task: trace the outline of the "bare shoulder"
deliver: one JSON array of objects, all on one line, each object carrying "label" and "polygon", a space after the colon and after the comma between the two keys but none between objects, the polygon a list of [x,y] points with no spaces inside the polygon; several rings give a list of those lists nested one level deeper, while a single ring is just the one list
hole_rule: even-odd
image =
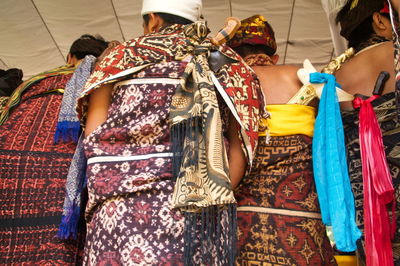
[{"label": "bare shoulder", "polygon": [[276,65],[272,66],[259,66],[253,67],[256,73],[258,73],[266,75],[270,75],[270,78],[277,78],[281,79],[284,78],[297,80],[297,72],[300,68],[300,67],[293,65]]},{"label": "bare shoulder", "polygon": [[[392,59],[394,51],[393,44],[392,42],[385,42],[380,44],[364,50],[360,52],[343,65],[344,70],[345,69],[347,68],[351,69],[353,67],[362,66],[366,64],[373,62],[372,61],[373,59],[374,64],[372,65],[376,65],[377,62],[391,62],[392,65],[393,63],[393,59]],[[388,58],[387,55],[391,55]]]},{"label": "bare shoulder", "polygon": [[390,79],[385,86],[384,93],[394,90],[394,80],[395,76],[394,72],[393,55],[393,46],[392,42],[386,42],[367,49],[359,53],[345,63],[335,75],[344,90],[352,94],[359,93],[366,95],[371,95],[372,90],[378,76],[381,71],[387,71],[390,75]]},{"label": "bare shoulder", "polygon": [[282,71],[293,71],[297,73],[297,70],[301,69],[300,68],[299,66],[295,65],[275,65],[277,66],[273,66],[281,70]]},{"label": "bare shoulder", "polygon": [[293,65],[277,65],[271,67],[271,71],[270,73],[274,75],[281,82],[282,82],[291,87],[297,87],[301,86],[300,82],[297,76],[297,72],[300,68],[300,67]]},{"label": "bare shoulder", "polygon": [[254,70],[259,78],[264,92],[266,95],[267,103],[272,104],[284,104],[299,90],[302,85],[300,81],[297,76],[297,71],[300,67],[293,65],[277,65],[275,66],[270,66],[254,67]]}]

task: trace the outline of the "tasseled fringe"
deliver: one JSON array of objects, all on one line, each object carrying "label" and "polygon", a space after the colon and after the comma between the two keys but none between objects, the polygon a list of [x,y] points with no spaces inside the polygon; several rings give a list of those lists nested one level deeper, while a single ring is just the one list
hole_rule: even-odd
[{"label": "tasseled fringe", "polygon": [[75,204],[73,204],[72,208],[68,210],[68,211],[67,215],[63,215],[62,218],[57,235],[58,238],[63,239],[68,239],[70,238],[77,239],[78,229],[78,224],[80,216],[80,207]]},{"label": "tasseled fringe", "polygon": [[[79,223],[81,215],[81,206],[86,206],[86,199],[83,194],[87,184],[86,167],[86,160],[87,159],[74,161],[79,164],[77,167],[78,171],[74,171],[71,173],[77,174],[77,179],[76,177],[77,185],[76,190],[74,196],[74,200],[70,202],[68,195],[66,196],[66,200],[63,207],[64,209],[63,213],[67,213],[63,216],[56,236],[61,239],[70,239],[68,238],[77,239],[78,233],[79,229],[80,231]],[[69,172],[67,179],[71,176]],[[80,146],[81,142],[77,145]],[[73,159],[75,160],[75,155]]]},{"label": "tasseled fringe", "polygon": [[54,137],[54,142],[56,143],[72,141],[77,144],[80,135],[81,129],[80,123],[77,121],[62,121],[57,123],[57,126],[56,131]]},{"label": "tasseled fringe", "polygon": [[185,247],[184,254],[184,261],[185,265],[193,265],[197,264],[204,265],[234,265],[236,246],[237,220],[236,211],[236,204],[229,204],[222,206],[212,206],[202,209],[200,213],[185,212],[185,217],[184,242]]},{"label": "tasseled fringe", "polygon": [[[192,166],[197,170],[198,164],[198,159],[199,141],[203,141],[199,137],[202,132],[201,127],[201,118],[196,116],[186,120],[172,126],[170,130],[171,142],[172,142],[173,164],[173,181],[175,182],[179,175],[182,163],[185,163],[185,167]],[[184,157],[187,161],[183,162]]]}]

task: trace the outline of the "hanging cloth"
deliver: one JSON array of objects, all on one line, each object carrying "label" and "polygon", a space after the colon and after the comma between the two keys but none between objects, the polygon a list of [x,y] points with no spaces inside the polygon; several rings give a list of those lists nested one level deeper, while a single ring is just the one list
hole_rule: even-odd
[{"label": "hanging cloth", "polygon": [[77,68],[66,86],[59,114],[58,121],[54,138],[55,143],[71,141],[78,143],[67,175],[66,188],[66,194],[63,207],[63,213],[57,236],[62,239],[66,239],[70,238],[77,239],[79,230],[78,225],[81,214],[82,203],[81,201],[82,193],[86,186],[86,159],[82,142],[84,138],[75,109],[76,102],[83,89],[86,82],[89,78],[96,61],[96,57],[88,54]]},{"label": "hanging cloth", "polygon": [[[216,91],[212,78],[208,61],[208,57],[213,47],[207,36],[209,31],[204,22],[196,22],[185,27],[184,31],[190,60],[187,65],[178,87],[172,100],[170,112],[170,123],[174,158],[173,162],[175,179],[175,185],[172,202],[174,208],[179,208],[185,213],[185,242],[189,245],[185,246],[185,263],[190,265],[195,247],[192,245],[197,237],[196,226],[200,224],[200,231],[205,233],[204,238],[208,238],[215,243],[221,241],[225,243],[216,246],[226,247],[223,253],[227,254],[229,266],[234,263],[234,245],[236,234],[236,203],[230,181],[227,154],[223,139],[222,123]],[[227,230],[221,230],[221,215],[225,210],[228,214],[226,218],[231,227]],[[217,228],[215,228],[215,221],[217,221]]]},{"label": "hanging cloth", "polygon": [[70,238],[77,239],[79,230],[78,226],[81,215],[82,205],[82,193],[87,185],[86,172],[87,161],[84,152],[83,143],[84,133],[80,133],[82,134],[78,140],[77,146],[68,172],[66,184],[66,195],[64,200],[63,209],[63,213],[57,236],[62,239],[66,239]]},{"label": "hanging cloth", "polygon": [[73,75],[66,85],[59,114],[58,121],[54,138],[55,143],[72,141],[77,143],[81,129],[80,124],[75,108],[76,103],[78,98],[83,90],[84,86],[90,75],[96,61],[96,57],[92,55],[87,55],[83,60],[81,64],[78,66]]},{"label": "hanging cloth", "polygon": [[313,159],[314,175],[323,223],[332,227],[337,249],[348,253],[357,249],[356,242],[361,236],[361,232],[356,225],[355,218],[355,212],[354,197],[351,188],[347,165],[345,150],[344,134],[342,121],[338,99],[335,87],[340,87],[333,75],[329,74],[316,72],[310,74],[310,83],[325,83],[320,100],[318,115],[315,123],[313,145]]},{"label": "hanging cloth", "polygon": [[395,205],[394,190],[391,177],[386,159],[382,138],[382,134],[374,111],[371,102],[380,96],[375,95],[366,100],[357,97],[353,102],[354,108],[360,108],[359,113],[359,133],[363,180],[364,196],[364,226],[366,258],[367,265],[386,265],[388,266],[393,265],[393,257],[391,244],[391,240],[394,236],[396,224],[394,216],[391,225],[386,205],[392,203],[392,215],[395,215],[394,209]]}]

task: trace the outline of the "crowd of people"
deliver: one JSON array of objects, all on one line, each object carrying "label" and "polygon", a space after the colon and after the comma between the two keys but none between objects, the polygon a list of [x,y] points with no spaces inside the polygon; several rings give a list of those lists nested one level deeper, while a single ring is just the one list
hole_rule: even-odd
[{"label": "crowd of people", "polygon": [[331,265],[340,265],[343,258],[350,259],[349,265],[400,265],[400,185],[400,84],[397,80],[400,64],[398,2],[382,0],[348,0],[335,17],[349,48],[318,73],[307,59],[303,67],[277,64],[279,57],[273,27],[262,15],[255,15],[240,21],[229,17],[224,28],[212,37],[202,16],[202,0],[143,0],[141,14],[143,18],[143,35],[123,43],[105,41],[101,36],[84,34],[71,45],[66,65],[44,72],[22,81],[22,70],[11,69],[0,73],[0,264],[11,265]]}]

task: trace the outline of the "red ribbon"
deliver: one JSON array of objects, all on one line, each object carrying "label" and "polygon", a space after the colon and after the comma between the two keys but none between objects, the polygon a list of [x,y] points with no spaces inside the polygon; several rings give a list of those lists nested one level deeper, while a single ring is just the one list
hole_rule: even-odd
[{"label": "red ribbon", "polygon": [[[362,165],[364,196],[364,221],[365,249],[367,265],[379,266],[382,265],[393,265],[393,258],[391,240],[394,236],[396,225],[395,213],[394,209],[395,205],[394,190],[392,183],[392,179],[386,159],[386,155],[384,149],[381,130],[374,111],[371,102],[380,96],[375,95],[366,100],[357,97],[353,102],[353,106],[356,108],[360,107],[359,116],[359,134]],[[390,222],[388,210],[386,205],[392,203],[392,223]]]},{"label": "red ribbon", "polygon": [[390,14],[389,6],[387,2],[386,3],[385,1],[384,6],[379,12],[380,13]]}]

